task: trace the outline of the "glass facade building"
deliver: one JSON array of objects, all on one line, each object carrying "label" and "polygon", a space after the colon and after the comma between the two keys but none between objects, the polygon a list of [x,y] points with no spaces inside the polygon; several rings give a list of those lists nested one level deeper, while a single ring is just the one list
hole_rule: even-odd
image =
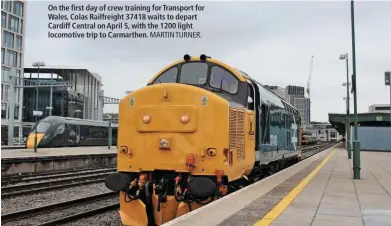
[{"label": "glass facade building", "polygon": [[[1,21],[2,22],[1,31],[2,40],[1,45],[1,91],[1,130],[2,144],[8,144],[8,126],[10,117],[13,117],[14,121],[14,143],[19,143],[22,137],[21,135],[23,131],[22,124],[23,88],[16,88],[12,91],[10,91],[10,76],[22,78],[23,74],[23,64],[25,36],[25,25],[26,5],[26,1],[1,1],[1,12],[2,16]],[[14,95],[13,101],[14,103],[14,115],[10,115],[10,92]],[[22,85],[18,83],[22,80],[16,80],[13,85]],[[16,72],[15,74],[11,74],[12,70]]]},{"label": "glass facade building", "polygon": [[302,121],[305,124],[310,124],[310,99],[305,97],[294,97],[293,95],[293,106],[299,111]]},{"label": "glass facade building", "polygon": [[[42,116],[38,117],[41,119],[50,115],[57,116],[77,118],[93,120],[103,120],[103,109],[104,99],[102,87],[102,79],[97,73],[91,73],[88,69],[74,67],[70,68],[46,66],[39,69],[35,68],[24,68],[24,78],[26,84],[30,82],[34,85],[30,88],[25,88],[24,97],[23,122],[35,122],[36,118],[33,114],[34,109],[42,112]],[[36,109],[37,93],[37,85],[38,87],[38,109]],[[50,106],[52,110],[50,111]]]},{"label": "glass facade building", "polygon": [[[75,96],[65,88],[55,87],[52,93],[52,115],[55,116],[71,117],[76,118],[83,118],[83,95],[80,94]],[[24,101],[23,122],[33,122],[37,119],[32,114],[36,107],[36,89],[24,89]],[[42,113],[41,119],[46,117],[50,115],[48,108],[50,105],[50,87],[39,87],[38,109],[43,112]]]},{"label": "glass facade building", "polygon": [[302,123],[302,125],[309,125],[311,121],[311,105],[310,98],[306,98],[304,94],[305,94],[305,89],[304,87],[289,85],[285,87],[287,88],[282,88],[277,86],[273,86],[265,85],[264,87],[278,96],[296,108],[299,112],[301,117]]}]

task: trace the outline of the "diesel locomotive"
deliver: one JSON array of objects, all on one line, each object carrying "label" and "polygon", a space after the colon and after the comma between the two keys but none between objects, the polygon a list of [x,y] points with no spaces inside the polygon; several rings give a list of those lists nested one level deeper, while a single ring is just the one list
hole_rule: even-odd
[{"label": "diesel locomotive", "polygon": [[130,93],[120,101],[119,110],[117,172],[106,177],[105,183],[108,188],[120,193],[120,216],[124,225],[161,225],[173,219],[213,201],[260,179],[266,174],[293,162],[297,162],[300,156],[301,120],[297,109],[267,90],[258,82],[242,71],[203,54],[199,57],[184,56],[183,60],[175,62],[157,73],[146,86]]},{"label": "diesel locomotive", "polygon": [[[26,148],[33,149],[35,141],[35,136],[37,136],[37,148],[51,148],[69,146],[101,146],[108,145],[108,138],[109,126],[108,122],[88,120],[73,118],[54,116],[48,116],[37,123],[32,129],[28,137],[26,144]],[[112,140],[112,144],[114,147],[117,143],[117,132],[118,124],[111,124]]]}]

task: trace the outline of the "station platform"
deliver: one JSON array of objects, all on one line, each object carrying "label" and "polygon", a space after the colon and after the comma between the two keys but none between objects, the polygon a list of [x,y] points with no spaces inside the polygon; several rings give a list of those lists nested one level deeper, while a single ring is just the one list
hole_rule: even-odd
[{"label": "station platform", "polygon": [[340,148],[330,148],[303,161],[234,193],[165,224],[167,226],[192,225],[211,225],[228,226],[249,225],[261,226],[265,225],[280,226],[290,225],[303,226],[330,226],[346,226],[350,225],[359,226],[391,226],[391,153],[383,152],[361,152],[361,180],[353,180],[352,161],[348,159],[346,149]]},{"label": "station platform", "polygon": [[23,145],[16,145],[10,146],[6,145],[2,145],[1,148],[2,150],[9,149],[23,149],[26,147]]},{"label": "station platform", "polygon": [[74,147],[52,148],[38,148],[37,153],[32,149],[1,149],[1,155],[2,175],[6,174],[25,173],[45,172],[50,171],[55,171],[73,169],[81,169],[103,167],[116,167],[117,151],[117,147],[113,146],[109,150],[107,146],[88,146],[86,147]]},{"label": "station platform", "polygon": [[50,148],[38,148],[37,152],[34,152],[34,149],[1,149],[1,158],[22,158],[26,157],[57,156],[80,155],[103,154],[108,154],[118,152],[116,146],[112,146],[109,150],[107,146],[87,146],[83,147],[72,147]]}]

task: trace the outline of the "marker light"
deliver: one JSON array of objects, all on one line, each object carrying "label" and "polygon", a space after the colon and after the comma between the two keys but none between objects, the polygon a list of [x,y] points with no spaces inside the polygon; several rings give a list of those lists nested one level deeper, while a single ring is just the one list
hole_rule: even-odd
[{"label": "marker light", "polygon": [[151,119],[151,117],[150,116],[146,114],[146,115],[143,116],[143,122],[145,123],[149,123]]},{"label": "marker light", "polygon": [[186,164],[190,166],[194,166],[195,164],[195,158],[194,154],[188,154],[186,157]]},{"label": "marker light", "polygon": [[185,114],[184,113],[181,117],[181,119],[180,119],[183,124],[187,123],[189,121],[189,117]]}]

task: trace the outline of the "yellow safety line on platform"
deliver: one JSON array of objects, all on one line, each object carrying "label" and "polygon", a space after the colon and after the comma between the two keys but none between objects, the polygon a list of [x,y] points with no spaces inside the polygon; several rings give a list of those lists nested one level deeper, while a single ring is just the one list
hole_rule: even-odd
[{"label": "yellow safety line on platform", "polygon": [[306,178],[301,181],[299,185],[298,185],[282,200],[269,212],[260,220],[256,223],[255,222],[254,226],[268,226],[280,215],[289,205],[303,189],[320,170],[325,164],[336,150],[335,148],[317,167],[317,168],[312,171]]}]

